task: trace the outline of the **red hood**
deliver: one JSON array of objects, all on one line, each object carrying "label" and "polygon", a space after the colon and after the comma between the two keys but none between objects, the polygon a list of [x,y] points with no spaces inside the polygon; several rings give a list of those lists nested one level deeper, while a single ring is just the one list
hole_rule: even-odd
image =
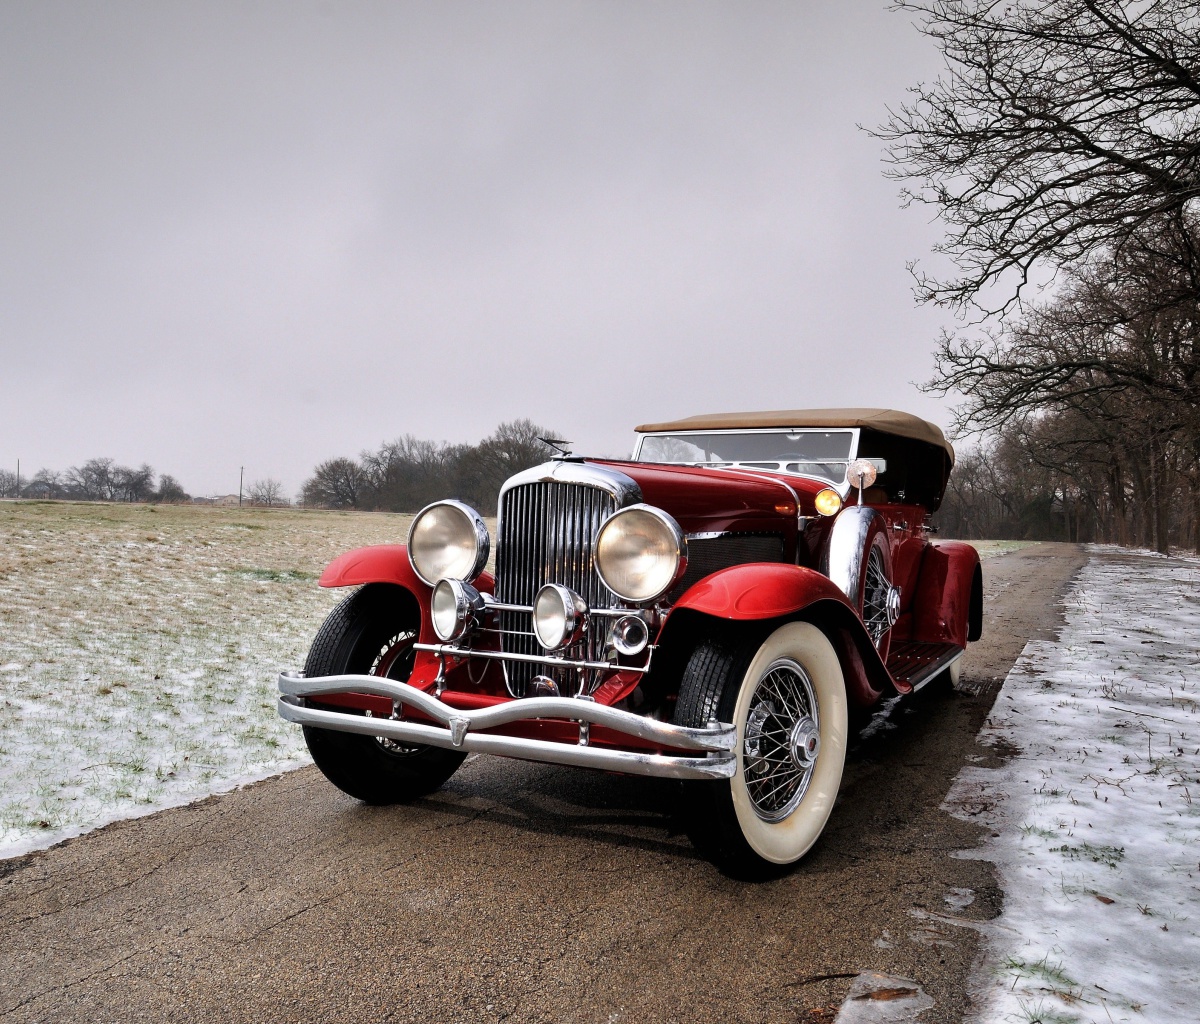
[{"label": "red hood", "polygon": [[813,498],[826,485],[812,480],[751,471],[601,460],[586,460],[617,470],[635,480],[641,489],[644,502],[669,512],[688,534],[732,530],[795,533],[798,515],[814,515]]}]

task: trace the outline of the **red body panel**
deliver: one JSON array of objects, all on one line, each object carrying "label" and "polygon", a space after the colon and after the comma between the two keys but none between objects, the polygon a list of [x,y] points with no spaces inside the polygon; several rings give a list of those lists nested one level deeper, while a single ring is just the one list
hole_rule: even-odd
[{"label": "red body panel", "polygon": [[689,589],[672,610],[688,609],[731,620],[755,620],[776,618],[792,614],[820,600],[831,600],[850,608],[849,603],[840,590],[825,576],[811,568],[778,563],[753,563],[733,567],[710,575]]},{"label": "red body panel", "polygon": [[965,648],[968,640],[972,591],[980,563],[977,551],[971,545],[961,542],[943,541],[928,544],[925,549],[912,607],[912,636],[920,641],[950,643]]}]

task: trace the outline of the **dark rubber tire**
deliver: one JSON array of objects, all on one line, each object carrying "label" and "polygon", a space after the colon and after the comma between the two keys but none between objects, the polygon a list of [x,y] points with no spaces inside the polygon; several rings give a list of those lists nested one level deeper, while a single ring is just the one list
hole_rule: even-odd
[{"label": "dark rubber tire", "polygon": [[[353,673],[376,673],[403,682],[411,673],[411,647],[420,625],[419,612],[410,594],[397,587],[372,583],[351,594],[332,610],[315,638],[303,669],[307,677]],[[375,737],[305,726],[302,733],[315,763],[328,780],[345,793],[368,804],[381,805],[411,801],[439,789],[463,762],[466,754],[431,746],[389,747]],[[338,712],[356,713],[338,706]]]},{"label": "dark rubber tire", "polygon": [[[827,821],[840,782],[848,735],[848,709],[843,678],[834,650],[819,629],[808,623],[788,623],[767,635],[731,634],[709,638],[696,647],[685,669],[674,716],[675,724],[701,728],[713,719],[737,725],[737,775],[729,780],[684,783],[682,809],[684,828],[698,850],[733,877],[752,881],[776,877],[788,871],[815,843]],[[793,661],[810,675],[819,707],[821,747],[814,766],[811,784],[797,806],[779,821],[767,822],[756,816],[745,779],[747,711],[766,669],[782,659]]]}]

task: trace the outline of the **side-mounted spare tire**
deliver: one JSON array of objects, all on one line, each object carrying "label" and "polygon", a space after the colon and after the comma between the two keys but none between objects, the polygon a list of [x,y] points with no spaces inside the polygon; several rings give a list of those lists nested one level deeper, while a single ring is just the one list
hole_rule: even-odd
[{"label": "side-mounted spare tire", "polygon": [[[411,676],[421,616],[414,599],[402,588],[384,584],[370,584],[349,595],[333,609],[316,635],[303,669],[307,677],[346,674],[371,674],[403,682]],[[388,739],[305,726],[302,732],[315,764],[330,782],[349,795],[370,804],[387,804],[410,801],[440,788],[466,758],[464,753],[423,745],[405,745]],[[340,706],[337,712],[364,714]],[[320,706],[319,698],[308,703]]]},{"label": "side-mounted spare tire", "polygon": [[694,651],[684,671],[674,718],[676,724],[700,728],[712,720],[734,723],[737,729],[736,774],[729,780],[685,783],[684,824],[694,844],[726,871],[738,877],[753,878],[777,875],[802,858],[819,838],[833,809],[842,776],[848,738],[848,704],[841,666],[831,643],[814,624],[793,621],[777,628],[764,638],[733,631],[704,641]]}]

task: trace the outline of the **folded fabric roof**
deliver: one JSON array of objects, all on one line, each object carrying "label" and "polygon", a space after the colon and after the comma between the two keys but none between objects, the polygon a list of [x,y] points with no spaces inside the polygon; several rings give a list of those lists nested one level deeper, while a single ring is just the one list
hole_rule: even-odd
[{"label": "folded fabric roof", "polygon": [[953,464],[955,450],[937,425],[913,415],[896,410],[872,408],[831,408],[821,409],[744,412],[709,414],[674,421],[639,425],[634,429],[640,433],[703,430],[778,428],[837,428],[856,427],[865,428],[938,446],[946,452]]}]

